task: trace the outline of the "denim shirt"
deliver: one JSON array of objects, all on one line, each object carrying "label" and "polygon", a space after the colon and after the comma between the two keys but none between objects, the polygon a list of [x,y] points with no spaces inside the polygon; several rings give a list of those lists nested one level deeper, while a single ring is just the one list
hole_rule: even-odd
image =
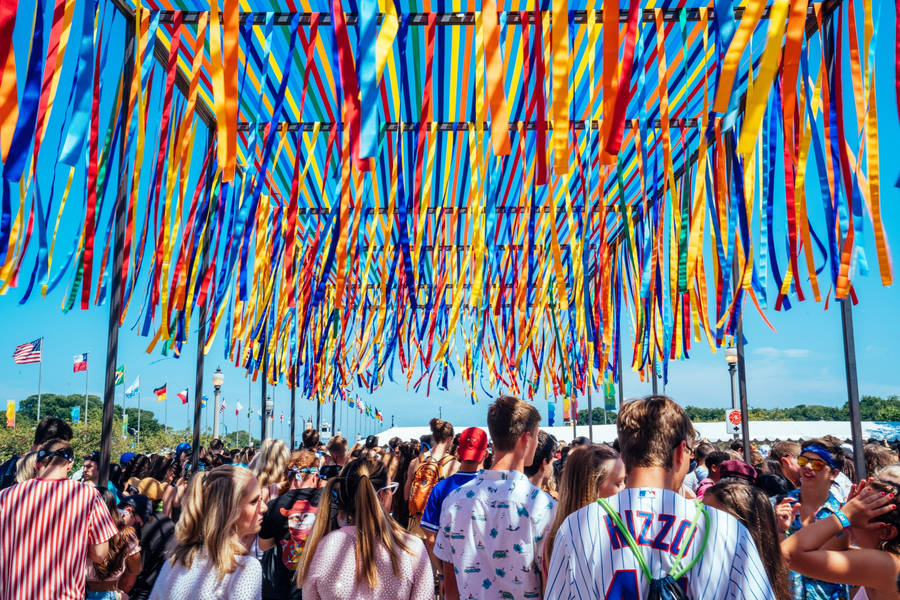
[{"label": "denim shirt", "polygon": [[[842,584],[837,584],[814,579],[793,571],[790,571],[793,600],[849,600],[849,586]],[[815,521],[827,518],[839,510],[842,506],[831,492],[828,498],[822,507],[816,512]],[[798,513],[787,532],[788,537],[800,529],[802,525]],[[800,501],[800,490],[796,489],[788,494],[788,496]]]}]

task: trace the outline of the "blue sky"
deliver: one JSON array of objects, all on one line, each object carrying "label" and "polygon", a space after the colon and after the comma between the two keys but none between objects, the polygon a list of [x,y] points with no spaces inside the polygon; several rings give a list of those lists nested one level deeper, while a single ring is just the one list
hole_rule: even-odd
[{"label": "blue sky", "polygon": [[[771,332],[752,308],[745,312],[746,364],[749,404],[756,407],[773,407],[815,403],[840,406],[846,399],[839,307],[832,302],[826,312],[823,305],[810,301],[793,303],[790,312],[766,311],[778,333]],[[0,361],[0,392],[3,400],[22,398],[37,391],[38,365],[14,365],[11,356],[15,345],[44,336],[43,392],[83,394],[85,387],[85,373],[72,374],[72,356],[89,351],[89,392],[102,395],[108,306],[62,313],[59,307],[65,293],[62,286],[44,300],[37,294],[24,307],[19,305],[22,287],[0,298],[0,310],[5,317],[5,326],[0,333],[0,352],[9,358]],[[870,264],[870,276],[854,280],[860,302],[854,309],[860,394],[883,395],[900,394],[895,341],[900,333],[896,312],[900,302],[897,286],[882,288],[878,275],[871,226],[867,218],[865,246]],[[135,316],[130,314],[127,325],[119,331],[119,362],[127,365],[127,385],[140,375],[143,392],[142,407],[155,411],[162,420],[165,406],[154,401],[151,388],[168,383],[168,417],[170,425],[183,428],[188,422],[189,412],[174,396],[180,389],[189,388],[193,399],[196,336],[194,331],[181,359],[145,354],[148,341],[130,328]],[[900,170],[900,162],[892,159],[893,144],[900,136],[893,85],[892,11],[883,11],[876,65],[878,76],[883,215],[895,267],[900,267],[900,190],[892,186]],[[440,412],[456,425],[483,425],[489,399],[472,405],[458,380],[446,391],[433,390],[428,399],[390,382],[371,396],[361,393],[361,399],[382,409],[386,428],[394,417],[397,425],[422,425]],[[695,345],[690,360],[670,364],[668,392],[683,404],[722,408],[730,404],[729,377],[722,352],[713,356],[703,342]],[[229,431],[235,428],[234,402],[260,407],[260,382],[248,384],[246,377],[223,357],[223,339],[220,334],[206,360],[206,394],[212,396],[210,377],[219,364],[225,373],[224,396],[227,402],[224,423]],[[289,389],[283,385],[268,389],[275,399],[275,435],[288,435]],[[627,398],[648,393],[651,386],[626,370],[623,387]],[[30,18],[21,17],[14,37],[20,63],[24,64]],[[345,406],[339,410],[338,428],[352,437],[357,430],[353,422],[356,413]],[[808,187],[811,214],[820,203],[814,184],[814,160],[810,160]],[[60,239],[69,240],[79,223],[67,208]],[[297,399],[297,419],[315,415],[315,406],[311,401]],[[38,176],[49,178],[53,165],[46,160],[50,152],[43,152]],[[56,146],[52,126],[44,145]],[[541,394],[537,403],[546,420],[546,405]],[[61,90],[70,76],[71,65],[64,69]],[[330,420],[331,405],[324,405],[323,420]],[[240,427],[247,427],[246,411],[241,412]],[[62,118],[58,110],[50,124],[54,127]],[[285,413],[283,430],[278,420]],[[103,83],[115,86],[109,76]],[[26,266],[34,259],[30,250]],[[109,70],[118,73],[118,63]],[[254,415],[254,430],[260,424]],[[117,34],[110,39],[115,48]],[[116,400],[122,402],[121,387]],[[110,55],[111,64],[120,58]],[[73,26],[73,42],[78,32]]]}]

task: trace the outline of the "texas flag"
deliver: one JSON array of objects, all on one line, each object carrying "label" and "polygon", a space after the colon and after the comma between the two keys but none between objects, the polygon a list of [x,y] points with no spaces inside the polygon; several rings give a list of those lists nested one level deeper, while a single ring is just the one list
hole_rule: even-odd
[{"label": "texas flag", "polygon": [[182,404],[188,404],[188,389],[183,390],[177,394],[177,397],[181,400]]},{"label": "texas flag", "polygon": [[73,372],[87,371],[88,365],[88,353],[82,353],[74,356],[73,361]]}]

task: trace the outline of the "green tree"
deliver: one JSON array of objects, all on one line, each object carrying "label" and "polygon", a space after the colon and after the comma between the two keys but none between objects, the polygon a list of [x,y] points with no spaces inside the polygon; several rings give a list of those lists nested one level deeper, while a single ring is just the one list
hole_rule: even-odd
[{"label": "green tree", "polygon": [[[604,424],[604,411],[602,407],[593,407],[593,424]],[[588,413],[587,409],[578,411],[578,416],[577,425],[588,425]],[[605,415],[606,423],[610,424],[614,424],[616,419],[617,413],[615,410],[607,410]]]}]

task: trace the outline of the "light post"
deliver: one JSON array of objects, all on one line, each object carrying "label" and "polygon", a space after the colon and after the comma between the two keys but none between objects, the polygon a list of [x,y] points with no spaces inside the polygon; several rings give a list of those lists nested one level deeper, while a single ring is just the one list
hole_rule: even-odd
[{"label": "light post", "polygon": [[[737,402],[735,386],[735,381],[736,365],[738,361],[738,356],[737,349],[733,346],[729,346],[724,349],[725,357],[728,367],[730,378],[731,402],[731,406],[732,410],[737,409]],[[736,432],[733,437],[737,438]]]},{"label": "light post", "polygon": [[308,417],[306,421],[305,422],[305,430],[309,430],[313,429],[313,422],[311,417]]},{"label": "light post", "polygon": [[216,439],[219,437],[219,428],[220,398],[221,388],[224,382],[224,375],[220,368],[218,367],[213,375],[212,380],[214,388],[214,413],[213,438]]},{"label": "light post", "polygon": [[269,418],[274,408],[274,403],[271,397],[267,396],[265,401],[265,405],[263,419],[263,434],[264,432],[263,440],[270,437],[271,433],[269,429]]}]

